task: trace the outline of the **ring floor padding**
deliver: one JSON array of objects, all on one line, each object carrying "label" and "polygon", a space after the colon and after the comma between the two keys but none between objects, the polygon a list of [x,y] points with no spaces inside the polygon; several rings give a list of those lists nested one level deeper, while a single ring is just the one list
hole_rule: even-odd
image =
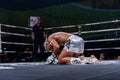
[{"label": "ring floor padding", "polygon": [[96,65],[92,64],[82,65],[58,65],[60,64],[54,65],[50,65],[44,63],[44,62],[42,63],[10,63],[0,64],[0,80],[120,80],[120,64],[104,64]]}]

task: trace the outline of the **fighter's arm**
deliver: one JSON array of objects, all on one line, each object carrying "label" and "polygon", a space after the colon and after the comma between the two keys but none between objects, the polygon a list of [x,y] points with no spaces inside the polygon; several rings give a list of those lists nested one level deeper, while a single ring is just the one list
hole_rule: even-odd
[{"label": "fighter's arm", "polygon": [[53,54],[59,54],[60,50],[60,46],[56,40],[51,36],[49,36],[47,40],[46,40],[44,45],[45,47],[46,52],[47,51],[51,50],[55,53]]},{"label": "fighter's arm", "polygon": [[58,54],[60,50],[60,46],[56,40],[54,39],[53,38],[50,42],[50,44],[52,47],[54,54]]}]

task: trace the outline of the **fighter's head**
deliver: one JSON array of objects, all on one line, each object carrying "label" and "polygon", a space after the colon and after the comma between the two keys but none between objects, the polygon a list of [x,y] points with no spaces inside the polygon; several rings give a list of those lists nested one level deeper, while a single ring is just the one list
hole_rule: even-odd
[{"label": "fighter's head", "polygon": [[52,47],[46,38],[44,45],[45,50],[48,51],[52,49]]}]

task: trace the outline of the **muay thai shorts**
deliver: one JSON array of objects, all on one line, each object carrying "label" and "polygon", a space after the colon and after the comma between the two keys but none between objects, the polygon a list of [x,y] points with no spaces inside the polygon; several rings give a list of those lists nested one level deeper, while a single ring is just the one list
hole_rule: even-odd
[{"label": "muay thai shorts", "polygon": [[76,35],[71,35],[67,40],[65,44],[64,45],[64,49],[66,49],[66,51],[71,52],[82,54],[83,54],[84,50],[84,40],[80,37]]}]

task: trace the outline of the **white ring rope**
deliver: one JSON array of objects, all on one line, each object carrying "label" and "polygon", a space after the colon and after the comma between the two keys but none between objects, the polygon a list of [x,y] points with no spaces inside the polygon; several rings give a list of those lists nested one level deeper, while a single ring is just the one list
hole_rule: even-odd
[{"label": "white ring rope", "polygon": [[85,51],[90,51],[101,50],[105,50],[116,49],[120,49],[120,47],[111,47],[109,48],[95,48],[89,49],[85,49]]},{"label": "white ring rope", "polygon": [[82,34],[91,33],[104,32],[117,31],[119,31],[120,29],[120,28],[115,28],[113,29],[106,29],[98,30],[88,31],[84,31],[80,33]]},{"label": "white ring rope", "polygon": [[116,19],[117,20],[108,21],[100,22],[90,23],[79,25],[77,26],[89,26],[94,25],[105,24],[112,23],[116,23],[120,22],[120,20]]},{"label": "white ring rope", "polygon": [[55,27],[49,28],[45,28],[45,30],[57,29],[64,28],[74,28],[76,26],[74,25],[69,25],[71,26],[67,26]]},{"label": "white ring rope", "polygon": [[115,41],[120,40],[120,38],[116,38],[112,39],[105,39],[93,40],[89,40],[85,41],[86,43],[89,42],[97,42],[110,41]]},{"label": "white ring rope", "polygon": [[116,23],[120,22],[120,20],[116,19],[117,20],[107,21],[102,22],[90,23],[84,24],[74,25],[64,26],[58,27],[46,28],[44,29],[47,30],[55,29],[66,28],[70,28],[77,27],[82,26],[80,27],[85,26],[89,26],[96,25],[105,24],[112,23]]},{"label": "white ring rope", "polygon": [[[80,33],[82,34],[91,33],[104,32],[117,31],[119,31],[120,29],[120,28],[115,28],[113,29],[106,29],[98,30],[88,31],[84,31]],[[21,36],[32,37],[29,35],[27,35],[15,33],[4,32],[0,32],[0,34],[5,34],[14,35]],[[72,34],[78,34],[80,32],[72,32]]]},{"label": "white ring rope", "polygon": [[[53,29],[66,28],[72,28],[76,26],[76,27],[83,26],[89,26],[94,25],[105,24],[112,23],[116,23],[120,22],[120,20],[116,19],[117,20],[107,21],[102,22],[90,23],[84,24],[74,25],[64,26],[58,27],[46,28],[44,29],[47,30]],[[22,29],[33,30],[30,28],[23,27],[10,25],[3,24],[1,24],[1,26],[4,25],[3,26],[15,28],[20,28]]]},{"label": "white ring rope", "polygon": [[0,25],[2,26],[14,28],[18,28],[22,29],[33,30],[31,28],[23,27],[10,25],[2,24]]},{"label": "white ring rope", "polygon": [[79,34],[79,32],[73,32],[70,34]]},{"label": "white ring rope", "polygon": [[32,37],[29,35],[27,35],[15,33],[5,32],[0,32],[0,34],[14,35],[19,36]]},{"label": "white ring rope", "polygon": [[34,45],[32,44],[27,43],[23,43],[11,42],[2,42],[4,41],[0,42],[1,43],[6,44],[10,44],[21,45]]},{"label": "white ring rope", "polygon": [[[120,38],[117,38],[113,39],[103,39],[95,40],[91,40],[85,41],[85,43],[90,42],[96,42],[109,41],[113,41],[120,40]],[[1,43],[6,44],[10,44],[23,45],[32,45],[34,44],[23,43],[11,42],[2,42],[4,41],[0,42]]]},{"label": "white ring rope", "polygon": [[[10,53],[16,53],[18,51],[5,51],[3,52]],[[31,53],[32,55],[32,51],[24,51],[21,53]]]},{"label": "white ring rope", "polygon": [[[85,41],[85,43],[92,42],[96,42],[109,41],[113,41],[120,40],[120,38],[117,38],[113,39],[103,39],[95,40],[91,40]],[[11,42],[2,42],[4,41],[0,42],[1,43],[6,44],[10,44],[23,45],[32,45],[34,44],[23,43]]]}]

